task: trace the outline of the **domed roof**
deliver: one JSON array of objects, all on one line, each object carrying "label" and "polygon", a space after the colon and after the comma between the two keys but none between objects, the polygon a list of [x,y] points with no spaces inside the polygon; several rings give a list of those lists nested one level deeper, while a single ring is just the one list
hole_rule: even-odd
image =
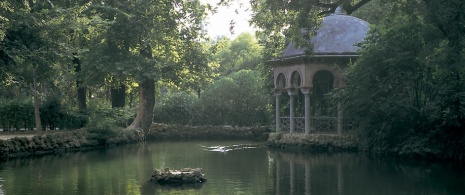
[{"label": "domed roof", "polygon": [[[313,54],[317,56],[332,55],[354,55],[359,48],[355,44],[363,41],[369,29],[369,24],[365,21],[355,17],[346,15],[341,10],[339,6],[334,13],[328,16],[324,17],[320,27],[317,31],[317,33],[311,40],[311,42],[314,46]],[[296,48],[291,42],[284,51],[283,58],[302,55],[305,54],[304,50],[300,48]]]}]

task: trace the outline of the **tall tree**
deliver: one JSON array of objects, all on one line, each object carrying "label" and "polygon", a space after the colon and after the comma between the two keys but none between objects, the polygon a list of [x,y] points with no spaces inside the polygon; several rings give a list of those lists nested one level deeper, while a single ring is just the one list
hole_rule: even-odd
[{"label": "tall tree", "polygon": [[463,24],[465,17],[460,17],[464,4],[458,1],[449,1],[438,4],[417,0],[415,1],[393,1],[391,9],[386,11],[387,15],[377,26],[373,26],[369,36],[362,46],[360,57],[350,68],[348,74],[348,80],[349,86],[343,90],[346,99],[347,113],[362,124],[363,131],[367,136],[367,147],[375,151],[389,151],[404,154],[427,155],[431,154],[449,158],[463,158],[465,135],[463,128],[465,124],[464,96],[464,77],[465,69],[461,61],[464,55],[462,51],[464,34],[462,26],[455,27],[443,26],[458,22]]},{"label": "tall tree", "polygon": [[242,69],[255,70],[258,68],[258,64],[263,62],[261,55],[262,48],[251,34],[247,33],[241,33],[238,37],[231,41],[224,39],[219,40],[216,44],[223,44],[218,46],[217,51],[214,57],[218,62],[220,64],[219,71],[222,75],[227,75],[238,71]]},{"label": "tall tree", "polygon": [[2,56],[10,62],[6,65],[11,65],[8,71],[10,76],[12,76],[23,85],[22,87],[31,86],[32,90],[30,90],[34,100],[34,112],[36,127],[37,131],[42,129],[39,109],[41,96],[40,90],[40,86],[44,81],[53,71],[52,65],[56,59],[54,49],[57,45],[52,39],[47,36],[50,31],[51,23],[44,22],[52,17],[47,10],[36,9],[42,5],[34,5],[31,1],[30,4],[18,4],[19,8],[14,12],[9,13],[7,16],[9,21],[6,27],[6,33],[0,45],[0,50],[4,55]]},{"label": "tall tree", "polygon": [[145,133],[149,131],[152,121],[155,96],[155,81],[167,75],[162,71],[171,71],[176,70],[176,66],[185,65],[182,59],[189,56],[184,53],[190,52],[184,49],[189,44],[201,40],[202,27],[201,22],[205,15],[205,7],[196,1],[149,0],[151,1],[137,1],[129,2],[110,1],[101,3],[107,6],[97,9],[112,23],[108,30],[102,35],[88,54],[88,59],[92,59],[95,65],[86,70],[90,74],[98,73],[102,76],[118,81],[129,79],[138,83],[139,93],[139,101],[136,118],[127,129],[142,129]]}]

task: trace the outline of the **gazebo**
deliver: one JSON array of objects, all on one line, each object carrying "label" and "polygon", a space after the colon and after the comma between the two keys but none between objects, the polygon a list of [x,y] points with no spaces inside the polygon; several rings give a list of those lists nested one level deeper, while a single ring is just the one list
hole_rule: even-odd
[{"label": "gazebo", "polygon": [[[340,8],[337,8],[335,13],[324,17],[320,27],[317,31],[317,34],[310,40],[314,47],[312,55],[306,55],[303,49],[295,47],[292,42],[288,44],[281,57],[270,60],[267,63],[273,67],[274,75],[274,92],[276,99],[276,130],[282,130],[291,133],[330,132],[336,132],[340,135],[344,129],[343,110],[340,101],[334,103],[327,98],[329,92],[334,88],[341,88],[346,85],[343,70],[347,68],[349,63],[357,59],[358,55],[356,52],[359,48],[355,44],[363,41],[370,27],[367,22],[358,18],[344,14]],[[286,108],[290,111],[288,116],[283,112]],[[287,93],[287,97],[282,95]]]}]

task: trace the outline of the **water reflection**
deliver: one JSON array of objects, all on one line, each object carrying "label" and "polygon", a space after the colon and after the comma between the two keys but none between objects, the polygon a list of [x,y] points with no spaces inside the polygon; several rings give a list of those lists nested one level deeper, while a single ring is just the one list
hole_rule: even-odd
[{"label": "water reflection", "polygon": [[448,166],[441,163],[397,162],[392,159],[382,159],[370,158],[364,155],[345,154],[343,153],[329,154],[315,153],[310,154],[288,153],[274,151],[270,151],[269,155],[274,165],[275,173],[275,194],[359,194],[463,194],[465,190],[463,186],[465,182],[464,171],[455,165]]},{"label": "water reflection", "polygon": [[[397,161],[393,159],[370,158],[363,154],[337,153],[292,153],[269,150],[260,143],[236,141],[191,141],[189,142],[163,142],[129,145],[92,151],[69,153],[32,158],[15,159],[0,164],[0,194],[151,194],[280,194],[284,195],[291,194],[401,194],[463,194],[465,190],[465,170],[452,164],[440,163],[426,163]],[[150,182],[150,176],[153,170],[167,167],[174,169],[189,167],[203,169],[208,181],[200,186],[167,187]],[[227,153],[218,151],[221,146]]]},{"label": "water reflection", "polygon": [[264,147],[264,145],[262,144],[233,144],[231,145],[220,145],[208,146],[200,145],[200,147],[207,151],[217,152],[221,153],[226,154],[230,151],[234,150],[251,149],[257,148],[260,147]]}]

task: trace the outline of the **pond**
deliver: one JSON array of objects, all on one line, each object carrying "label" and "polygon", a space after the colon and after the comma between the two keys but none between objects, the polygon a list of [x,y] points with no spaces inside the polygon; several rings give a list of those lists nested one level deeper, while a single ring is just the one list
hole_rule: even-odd
[{"label": "pond", "polygon": [[[436,194],[465,194],[465,170],[459,166],[449,163],[406,162],[387,158],[370,158],[363,154],[343,153],[286,153],[267,149],[262,143],[243,141],[187,141],[183,142],[152,142],[114,147],[105,149],[68,153],[31,158],[14,159],[0,164],[0,194],[124,194],[297,194]],[[150,176],[154,169],[168,167],[173,169],[202,167],[208,181],[200,185],[188,186],[164,186],[150,182]]]}]

